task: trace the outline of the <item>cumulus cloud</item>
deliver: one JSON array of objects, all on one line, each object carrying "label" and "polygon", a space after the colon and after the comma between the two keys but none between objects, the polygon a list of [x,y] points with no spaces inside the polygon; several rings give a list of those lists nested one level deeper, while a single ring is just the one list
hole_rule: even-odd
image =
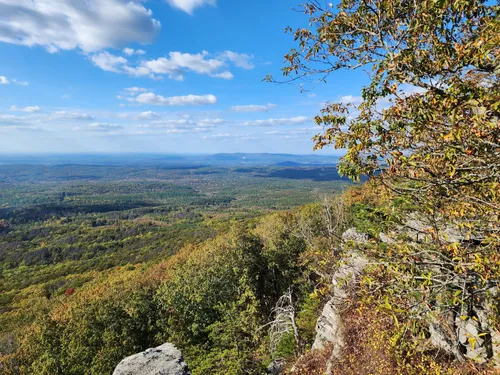
[{"label": "cumulus cloud", "polygon": [[63,111],[58,111],[51,115],[52,116],[48,119],[59,120],[63,120],[84,121],[94,121],[95,119],[91,116],[85,113],[79,113]]},{"label": "cumulus cloud", "polygon": [[140,134],[156,134],[179,133],[191,133],[208,132],[220,125],[226,122],[222,119],[217,118],[211,119],[195,119],[184,118],[180,119],[169,119],[153,121],[148,124],[143,124],[136,127],[140,129]]},{"label": "cumulus cloud", "polygon": [[209,76],[216,78],[220,78],[228,80],[230,80],[234,78],[234,76],[231,72],[227,71],[225,71],[221,73],[212,74]]},{"label": "cumulus cloud", "polygon": [[12,132],[16,131],[21,132],[40,132],[44,130],[38,126],[39,121],[39,117],[32,114],[28,115],[20,116],[0,114],[0,132]]},{"label": "cumulus cloud", "polygon": [[56,1],[38,0],[1,0],[0,5],[0,42],[29,46],[42,46],[50,52],[65,50],[81,49],[85,52],[94,52],[109,48],[118,48],[131,42],[144,43],[150,43],[158,33],[161,27],[160,22],[153,18],[152,11],[148,9],[139,0],[60,0]]},{"label": "cumulus cloud", "polygon": [[145,128],[157,129],[166,128],[189,129],[202,128],[206,129],[209,128],[213,128],[217,126],[225,123],[225,120],[219,118],[213,119],[205,119],[195,120],[189,119],[183,118],[185,119],[173,119],[152,121],[150,124],[142,125],[138,127]]},{"label": "cumulus cloud", "polygon": [[0,114],[0,126],[4,127],[11,126],[28,126],[32,125],[35,120],[36,122],[36,119],[31,116],[20,116],[10,115]]},{"label": "cumulus cloud", "polygon": [[175,106],[198,105],[212,105],[217,103],[217,97],[211,94],[207,95],[194,95],[178,96],[166,97],[149,92],[145,93],[142,93],[137,96],[133,98],[127,98],[128,101],[143,104],[162,106]]},{"label": "cumulus cloud", "polygon": [[144,129],[138,130],[140,131],[133,132],[130,134],[139,135],[152,135],[156,136],[168,134],[177,134],[194,133],[198,133],[206,131],[205,129],[199,128],[176,128],[172,127],[174,128],[162,128]]},{"label": "cumulus cloud", "polygon": [[184,69],[190,70],[200,74],[209,74],[213,73],[224,65],[224,60],[209,58],[209,54],[206,50],[201,53],[194,54],[175,52],[170,52],[168,58],[161,58],[144,62],[143,65],[153,73],[162,74],[175,74],[180,73]]},{"label": "cumulus cloud", "polygon": [[28,106],[23,108],[19,108],[16,106],[12,106],[11,109],[12,111],[23,112],[31,113],[40,112],[40,110],[41,110],[39,106]]},{"label": "cumulus cloud", "polygon": [[243,105],[235,106],[231,107],[231,110],[237,112],[266,112],[276,107],[276,105],[274,104],[268,103],[270,104],[262,105]]},{"label": "cumulus cloud", "polygon": [[109,132],[111,131],[124,129],[124,127],[120,125],[116,124],[104,123],[99,122],[95,122],[88,125],[88,129],[92,131],[101,132]]},{"label": "cumulus cloud", "polygon": [[161,119],[161,116],[154,112],[150,111],[146,111],[139,114],[138,114],[136,118],[139,120],[157,120]]},{"label": "cumulus cloud", "polygon": [[261,126],[265,127],[270,126],[295,125],[303,124],[311,120],[304,116],[298,116],[300,117],[286,118],[273,118],[261,120],[248,121],[241,124],[244,126]]},{"label": "cumulus cloud", "polygon": [[128,56],[138,55],[142,55],[146,54],[146,51],[139,49],[135,50],[131,48],[125,48],[124,50],[123,48],[123,53]]},{"label": "cumulus cloud", "polygon": [[320,128],[316,127],[310,127],[306,128],[299,128],[286,131],[269,131],[264,134],[269,135],[279,135],[284,136],[295,135],[295,136],[307,134],[311,134],[316,133],[320,131]]},{"label": "cumulus cloud", "polygon": [[94,64],[103,70],[118,73],[122,70],[122,67],[128,63],[128,60],[123,57],[113,55],[106,51],[104,51],[91,56],[91,59]]},{"label": "cumulus cloud", "polygon": [[352,104],[357,105],[361,104],[363,100],[361,96],[346,95],[341,97],[340,98],[340,102],[344,104]]},{"label": "cumulus cloud", "polygon": [[216,0],[166,0],[170,5],[183,11],[189,14],[192,14],[195,8],[200,7],[206,5],[210,5],[215,6],[216,4]]},{"label": "cumulus cloud", "polygon": [[183,119],[169,119],[167,120],[155,121],[150,124],[140,125],[137,127],[142,128],[158,129],[169,128],[184,128],[189,126],[192,124],[189,120]]},{"label": "cumulus cloud", "polygon": [[204,127],[202,128],[210,127],[214,127],[218,125],[224,124],[226,121],[222,119],[218,118],[216,119],[205,119],[197,121],[196,120],[196,125],[199,127]]},{"label": "cumulus cloud", "polygon": [[[0,76],[0,85],[8,85],[11,83],[15,83],[13,84],[24,86],[28,86],[29,84],[29,83],[25,81],[21,81],[16,79],[9,79],[5,76]],[[1,29],[1,21],[0,23],[0,31]]]},{"label": "cumulus cloud", "polygon": [[45,131],[41,128],[33,125],[21,126],[15,125],[3,126],[2,127],[0,123],[0,132],[20,131],[21,132],[40,132]]},{"label": "cumulus cloud", "polygon": [[238,67],[245,69],[252,69],[256,66],[250,61],[255,57],[251,55],[237,53],[230,51],[225,51],[222,55],[223,58],[228,60],[232,62]]},{"label": "cumulus cloud", "polygon": [[135,66],[122,56],[113,55],[108,52],[101,52],[93,55],[91,58],[95,65],[105,70],[129,75],[139,77],[148,77],[156,79],[166,76],[170,79],[182,81],[186,73],[193,72],[202,75],[229,80],[234,77],[232,73],[226,67],[231,64],[237,67],[247,69],[251,69],[255,66],[249,61],[254,57],[246,54],[241,54],[230,51],[213,55],[206,51],[195,54],[176,52],[170,52],[167,56],[143,61]]},{"label": "cumulus cloud", "polygon": [[146,120],[150,121],[159,120],[161,119],[161,117],[158,113],[151,111],[144,111],[146,112],[132,113],[125,113],[119,114],[119,117],[126,120]]},{"label": "cumulus cloud", "polygon": [[25,86],[29,86],[29,82],[25,81],[21,81],[16,79],[11,80],[17,85]]},{"label": "cumulus cloud", "polygon": [[149,90],[145,88],[135,87],[131,87],[129,88],[125,88],[125,92],[126,91],[132,95],[140,93],[148,92]]},{"label": "cumulus cloud", "polygon": [[244,134],[243,134],[218,133],[220,134],[216,134],[208,136],[203,136],[202,139],[207,140],[214,140],[226,142],[230,140],[237,139],[239,140],[252,141],[260,140],[260,138],[254,135]]}]

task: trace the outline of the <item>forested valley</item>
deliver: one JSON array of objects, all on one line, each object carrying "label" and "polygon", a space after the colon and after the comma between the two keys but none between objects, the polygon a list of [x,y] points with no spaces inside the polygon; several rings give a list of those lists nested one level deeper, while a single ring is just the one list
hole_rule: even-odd
[{"label": "forested valley", "polygon": [[[338,177],[335,167],[185,167],[159,166],[152,168],[121,166],[53,165],[2,165],[0,169],[1,199],[0,265],[1,368],[4,373],[41,374],[110,374],[122,357],[169,340],[184,348],[195,373],[238,373],[244,369],[262,370],[270,359],[265,348],[266,329],[261,330],[280,295],[291,289],[304,307],[302,345],[310,345],[314,330],[315,318],[322,296],[314,294],[320,279],[311,272],[304,242],[293,227],[296,213],[287,210],[324,199],[334,192],[340,193],[352,184]],[[291,356],[295,353],[294,344],[284,342],[279,349]],[[308,220],[316,220],[312,216],[319,206],[314,204],[303,209]]]}]

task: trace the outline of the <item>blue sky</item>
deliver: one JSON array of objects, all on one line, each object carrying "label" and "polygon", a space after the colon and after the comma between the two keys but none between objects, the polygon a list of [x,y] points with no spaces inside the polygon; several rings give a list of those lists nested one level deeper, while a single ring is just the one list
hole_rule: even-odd
[{"label": "blue sky", "polygon": [[319,84],[312,92],[302,93],[297,86],[262,83],[267,73],[280,78],[284,55],[294,45],[292,35],[283,33],[285,26],[307,26],[307,16],[290,9],[298,6],[300,0],[255,1],[217,0],[0,0],[0,140],[0,152],[166,152],[170,153],[263,152],[312,153],[312,138],[319,130],[312,120],[325,102],[358,95],[366,78],[363,72],[339,73],[331,77],[327,85]]}]

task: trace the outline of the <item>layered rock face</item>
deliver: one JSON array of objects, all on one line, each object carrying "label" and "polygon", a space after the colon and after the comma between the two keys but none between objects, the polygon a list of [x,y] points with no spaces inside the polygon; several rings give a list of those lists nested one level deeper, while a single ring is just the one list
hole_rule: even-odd
[{"label": "layered rock face", "polygon": [[187,365],[184,360],[180,351],[173,345],[168,343],[167,343],[156,348],[148,349],[144,352],[133,355],[122,360],[115,370],[113,375],[190,375]]},{"label": "layered rock face", "polygon": [[[500,332],[490,319],[496,312],[492,310],[492,305],[500,306],[500,294],[497,287],[492,287],[487,294],[488,298],[481,302],[469,307],[459,317],[444,311],[433,319],[429,319],[429,340],[432,345],[449,353],[459,360],[468,359],[480,363],[490,362],[494,368],[500,368]],[[358,281],[368,263],[367,259],[359,252],[351,250],[343,260],[341,265],[332,277],[332,297],[325,306],[317,322],[316,329],[316,338],[312,349],[324,349],[328,343],[332,348],[327,374],[333,361],[342,357],[342,350],[349,346],[345,341],[343,323],[340,308],[350,296],[355,293]],[[416,219],[408,220],[407,226],[398,228],[398,232],[388,234],[380,233],[379,237],[381,241],[390,244],[397,235],[406,234],[412,242],[425,242],[428,236],[429,224]],[[470,240],[454,228],[447,227],[440,230],[439,234],[441,241],[449,243]],[[343,240],[361,246],[368,241],[368,237],[352,228],[343,234]],[[439,306],[435,306],[435,310],[439,312]]]},{"label": "layered rock face", "polygon": [[[330,366],[332,361],[340,358],[342,354],[342,350],[346,345],[344,335],[344,329],[341,315],[340,308],[348,297],[354,292],[358,281],[369,261],[359,253],[352,252],[343,260],[342,264],[332,277],[332,297],[325,306],[316,324],[316,337],[312,349],[323,349],[327,343],[332,344],[332,352],[328,367],[328,374],[330,371]],[[360,244],[365,243],[368,239],[366,235],[359,233],[354,229],[350,229],[343,234],[343,241],[351,241]]]}]

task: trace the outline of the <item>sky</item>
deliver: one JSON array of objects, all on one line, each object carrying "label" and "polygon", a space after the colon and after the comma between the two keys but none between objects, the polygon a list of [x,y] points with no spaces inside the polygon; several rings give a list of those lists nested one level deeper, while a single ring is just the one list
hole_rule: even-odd
[{"label": "sky", "polygon": [[[307,27],[309,17],[291,8],[298,8],[300,0],[0,0],[0,153],[160,152],[173,153],[265,152],[305,154],[312,153],[313,145],[311,138],[321,130],[312,120],[326,102],[357,98],[367,78],[363,72],[340,72],[330,77],[327,84],[316,85],[311,91],[301,92],[299,85],[265,83],[261,81],[268,73],[280,79],[285,55],[295,45],[291,34],[284,34],[285,27]],[[321,153],[340,153],[331,148]]]}]

